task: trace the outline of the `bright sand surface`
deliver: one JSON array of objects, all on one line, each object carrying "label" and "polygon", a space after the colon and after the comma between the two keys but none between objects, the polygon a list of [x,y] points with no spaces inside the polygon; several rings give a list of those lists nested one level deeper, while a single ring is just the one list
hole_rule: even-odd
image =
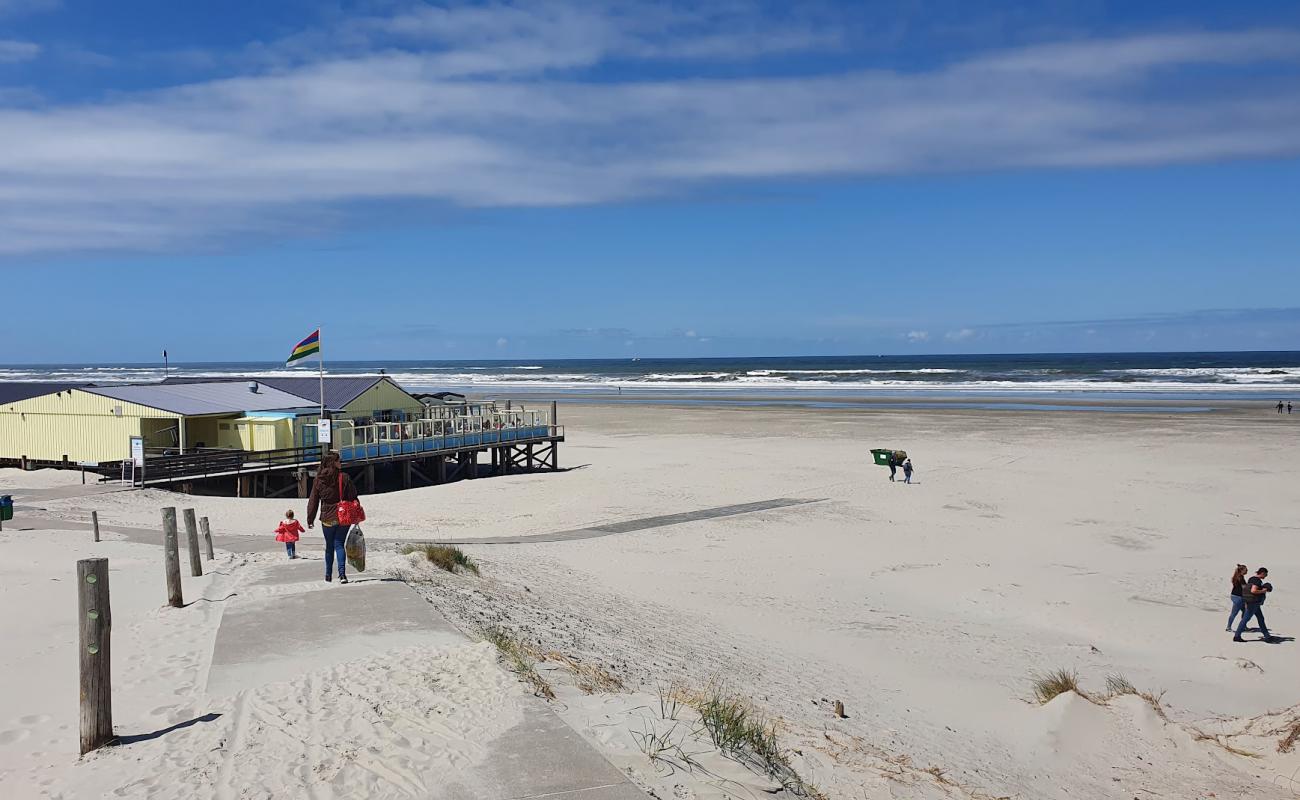
[{"label": "bright sand surface", "polygon": [[[1277,590],[1265,606],[1274,635],[1291,636],[1297,629],[1300,513],[1300,422],[1261,413],[1157,414],[561,406],[569,440],[561,449],[562,474],[517,475],[366,497],[368,537],[470,539],[570,531],[613,522],[784,498],[817,502],[568,542],[465,546],[483,568],[483,578],[424,576],[419,589],[462,628],[495,623],[620,675],[632,693],[570,697],[563,713],[619,766],[638,773],[645,784],[696,796],[732,785],[650,763],[627,731],[659,724],[656,685],[676,680],[696,688],[718,680],[781,720],[781,740],[803,777],[834,797],[1286,797],[1300,790],[1300,756],[1276,752],[1281,730],[1295,719],[1300,672],[1297,642],[1234,644],[1226,632],[1228,575],[1237,561],[1270,567]],[[84,520],[93,507],[107,524],[156,526],[158,506],[178,504],[176,496],[148,491],[40,501],[47,514]],[[1042,707],[1029,701],[1031,674],[1058,668],[1077,670],[1083,688],[1100,695],[1108,674],[1121,673],[1140,689],[1164,693],[1160,715],[1140,698],[1122,697],[1101,705],[1067,694]],[[304,513],[304,501],[185,497],[218,531],[267,537],[286,506]],[[870,447],[905,448],[917,466],[915,486],[888,482],[886,469],[869,464]],[[10,740],[18,720],[49,714],[50,702],[35,693],[0,713]],[[31,619],[24,640],[36,648],[44,640]],[[830,714],[833,700],[844,701],[847,719]]]}]

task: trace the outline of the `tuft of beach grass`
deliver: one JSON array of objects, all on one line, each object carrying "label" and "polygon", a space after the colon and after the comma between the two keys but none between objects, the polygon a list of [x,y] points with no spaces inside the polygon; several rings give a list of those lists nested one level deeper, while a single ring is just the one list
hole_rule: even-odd
[{"label": "tuft of beach grass", "polygon": [[453,545],[427,544],[410,544],[401,549],[403,554],[422,553],[430,563],[437,567],[453,574],[462,571],[472,572],[475,576],[481,574],[478,565],[458,547]]},{"label": "tuft of beach grass", "polygon": [[1034,674],[1031,679],[1031,684],[1035,700],[1040,704],[1046,704],[1059,695],[1068,692],[1073,692],[1081,696],[1085,696],[1078,686],[1078,672],[1061,668],[1044,673]]},{"label": "tuft of beach grass", "polygon": [[535,695],[554,700],[555,695],[551,685],[536,671],[536,660],[533,649],[518,637],[499,627],[494,626],[481,629],[480,636],[495,647],[507,664],[507,668],[531,686]]}]

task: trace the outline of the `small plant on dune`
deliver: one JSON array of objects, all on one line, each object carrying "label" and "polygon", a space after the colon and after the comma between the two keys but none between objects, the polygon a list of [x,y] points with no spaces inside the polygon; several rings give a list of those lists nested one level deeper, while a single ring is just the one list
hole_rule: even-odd
[{"label": "small plant on dune", "polygon": [[1106,680],[1107,692],[1106,699],[1124,695],[1133,695],[1141,698],[1148,703],[1161,719],[1167,719],[1162,700],[1164,692],[1157,694],[1147,691],[1138,690],[1123,674],[1114,673],[1107,676]]},{"label": "small plant on dune", "polygon": [[451,545],[427,544],[419,544],[403,547],[403,554],[422,553],[428,561],[437,567],[451,573],[467,571],[479,576],[480,572],[478,565],[458,547]]},{"label": "small plant on dune", "polygon": [[1032,677],[1032,687],[1035,700],[1040,704],[1045,704],[1061,694],[1071,691],[1085,697],[1078,684],[1078,674],[1074,670],[1058,669],[1045,673],[1037,674]]},{"label": "small plant on dune", "polygon": [[746,699],[727,693],[722,687],[715,685],[696,695],[692,704],[700,716],[701,722],[717,748],[726,755],[778,781],[787,790],[800,797],[817,798],[823,797],[816,787],[804,781],[792,767],[785,752],[779,747],[775,724]]},{"label": "small plant on dune", "polygon": [[495,646],[508,668],[532,687],[535,695],[554,700],[555,695],[551,686],[536,670],[536,661],[533,649],[517,637],[500,627],[493,626],[481,629],[480,634],[484,640]]},{"label": "small plant on dune", "polygon": [[1279,741],[1277,748],[1278,752],[1283,753],[1291,753],[1297,741],[1300,741],[1300,719],[1297,719],[1286,729],[1285,734]]}]

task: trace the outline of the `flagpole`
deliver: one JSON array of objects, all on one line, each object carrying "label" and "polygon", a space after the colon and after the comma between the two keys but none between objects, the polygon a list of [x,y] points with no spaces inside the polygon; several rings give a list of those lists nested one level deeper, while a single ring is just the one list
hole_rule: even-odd
[{"label": "flagpole", "polygon": [[[321,329],[318,325],[317,338],[317,343],[318,367],[320,398],[320,420],[327,420],[326,413],[324,393],[323,370],[323,351],[320,340],[321,336]],[[322,454],[328,451],[330,447],[329,443],[322,443]]]}]

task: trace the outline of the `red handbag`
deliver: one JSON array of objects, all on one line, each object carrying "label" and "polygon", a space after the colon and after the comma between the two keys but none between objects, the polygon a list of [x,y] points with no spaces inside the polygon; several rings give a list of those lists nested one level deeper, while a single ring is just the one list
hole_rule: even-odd
[{"label": "red handbag", "polygon": [[364,510],[359,500],[343,500],[343,475],[340,470],[338,478],[338,492],[337,515],[339,524],[346,525],[354,525],[365,521],[366,517]]}]

